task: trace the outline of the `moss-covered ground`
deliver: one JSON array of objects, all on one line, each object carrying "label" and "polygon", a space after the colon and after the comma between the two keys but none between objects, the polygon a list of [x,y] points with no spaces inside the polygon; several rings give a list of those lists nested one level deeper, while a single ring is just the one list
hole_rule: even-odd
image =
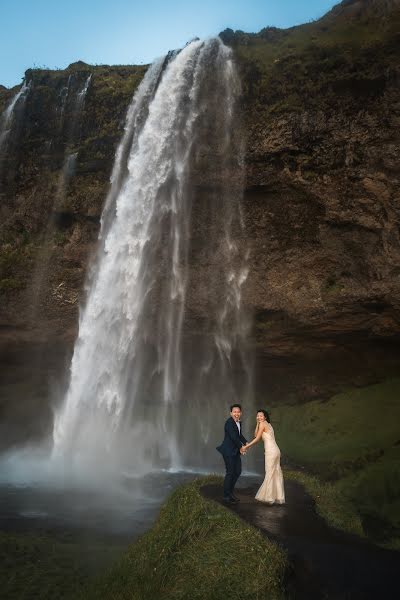
[{"label": "moss-covered ground", "polygon": [[272,418],[282,452],[291,462],[304,468],[315,476],[311,477],[304,473],[290,474],[303,482],[316,499],[319,510],[332,524],[354,532],[366,535],[376,541],[397,547],[399,543],[400,527],[400,379],[391,379],[382,383],[347,391],[333,396],[330,400],[321,402],[315,401],[302,404],[277,406],[272,408]]},{"label": "moss-covered ground", "polygon": [[205,499],[198,493],[202,484],[221,480],[216,478],[203,478],[176,490],[164,506],[158,519],[153,528],[138,540],[106,574],[92,586],[84,591],[82,597],[86,599],[139,600],[156,599],[160,600],[197,599],[220,600],[224,598],[239,599],[245,598],[260,599],[268,598],[272,600],[283,597],[283,584],[287,558],[280,549],[230,511],[211,501]]},{"label": "moss-covered ground", "polygon": [[56,536],[50,533],[11,533],[0,532],[0,597],[9,600],[33,600],[76,599],[86,583],[119,556],[123,550],[121,545],[114,545],[109,542],[98,540],[89,543],[81,538],[65,534]]}]

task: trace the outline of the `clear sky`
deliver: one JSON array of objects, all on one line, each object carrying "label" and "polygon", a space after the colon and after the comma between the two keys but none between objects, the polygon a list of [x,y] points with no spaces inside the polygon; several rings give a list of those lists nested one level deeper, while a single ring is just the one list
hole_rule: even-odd
[{"label": "clear sky", "polygon": [[255,33],[266,26],[288,27],[318,18],[340,1],[323,0],[90,0],[0,0],[1,31],[0,40],[0,83],[9,87],[20,83],[25,70],[30,67],[64,68],[74,61],[81,60],[91,64],[136,64],[149,63],[156,57],[164,54],[170,49],[179,48],[195,35],[202,38],[214,35],[227,27]]}]

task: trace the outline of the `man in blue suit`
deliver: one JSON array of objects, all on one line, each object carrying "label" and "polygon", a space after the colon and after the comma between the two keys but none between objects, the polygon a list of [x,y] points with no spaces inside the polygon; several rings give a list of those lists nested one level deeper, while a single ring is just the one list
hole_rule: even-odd
[{"label": "man in blue suit", "polygon": [[243,446],[248,442],[242,434],[240,418],[242,413],[241,405],[235,404],[230,407],[230,418],[226,421],[224,429],[225,435],[223,442],[217,449],[222,455],[225,463],[226,472],[223,491],[224,494],[223,501],[229,504],[235,504],[240,500],[233,494],[235,485],[241,473],[241,456],[244,452]]}]

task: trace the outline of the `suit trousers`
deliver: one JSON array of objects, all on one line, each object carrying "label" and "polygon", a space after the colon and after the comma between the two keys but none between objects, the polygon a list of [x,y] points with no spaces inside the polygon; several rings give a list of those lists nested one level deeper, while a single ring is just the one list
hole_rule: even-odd
[{"label": "suit trousers", "polygon": [[224,480],[224,484],[223,488],[224,498],[230,498],[233,493],[235,485],[241,473],[242,468],[241,463],[241,456],[239,452],[236,456],[231,456],[223,455],[224,460],[226,469],[226,474]]}]

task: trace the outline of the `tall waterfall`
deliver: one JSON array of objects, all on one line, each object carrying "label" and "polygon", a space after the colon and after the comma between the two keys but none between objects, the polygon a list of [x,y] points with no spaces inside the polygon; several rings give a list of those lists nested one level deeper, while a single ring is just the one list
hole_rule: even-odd
[{"label": "tall waterfall", "polygon": [[205,42],[193,41],[182,50],[155,62],[150,68],[136,92],[127,114],[125,133],[117,150],[109,194],[103,212],[98,253],[88,277],[86,305],[81,313],[78,335],[71,364],[69,389],[55,420],[53,457],[64,457],[69,464],[93,461],[105,465],[109,462],[143,471],[156,467],[204,466],[214,456],[229,402],[249,399],[251,391],[251,365],[246,346],[249,325],[242,308],[242,289],[248,270],[240,208],[243,168],[243,155],[236,113],[239,85],[231,51],[217,38]]}]

